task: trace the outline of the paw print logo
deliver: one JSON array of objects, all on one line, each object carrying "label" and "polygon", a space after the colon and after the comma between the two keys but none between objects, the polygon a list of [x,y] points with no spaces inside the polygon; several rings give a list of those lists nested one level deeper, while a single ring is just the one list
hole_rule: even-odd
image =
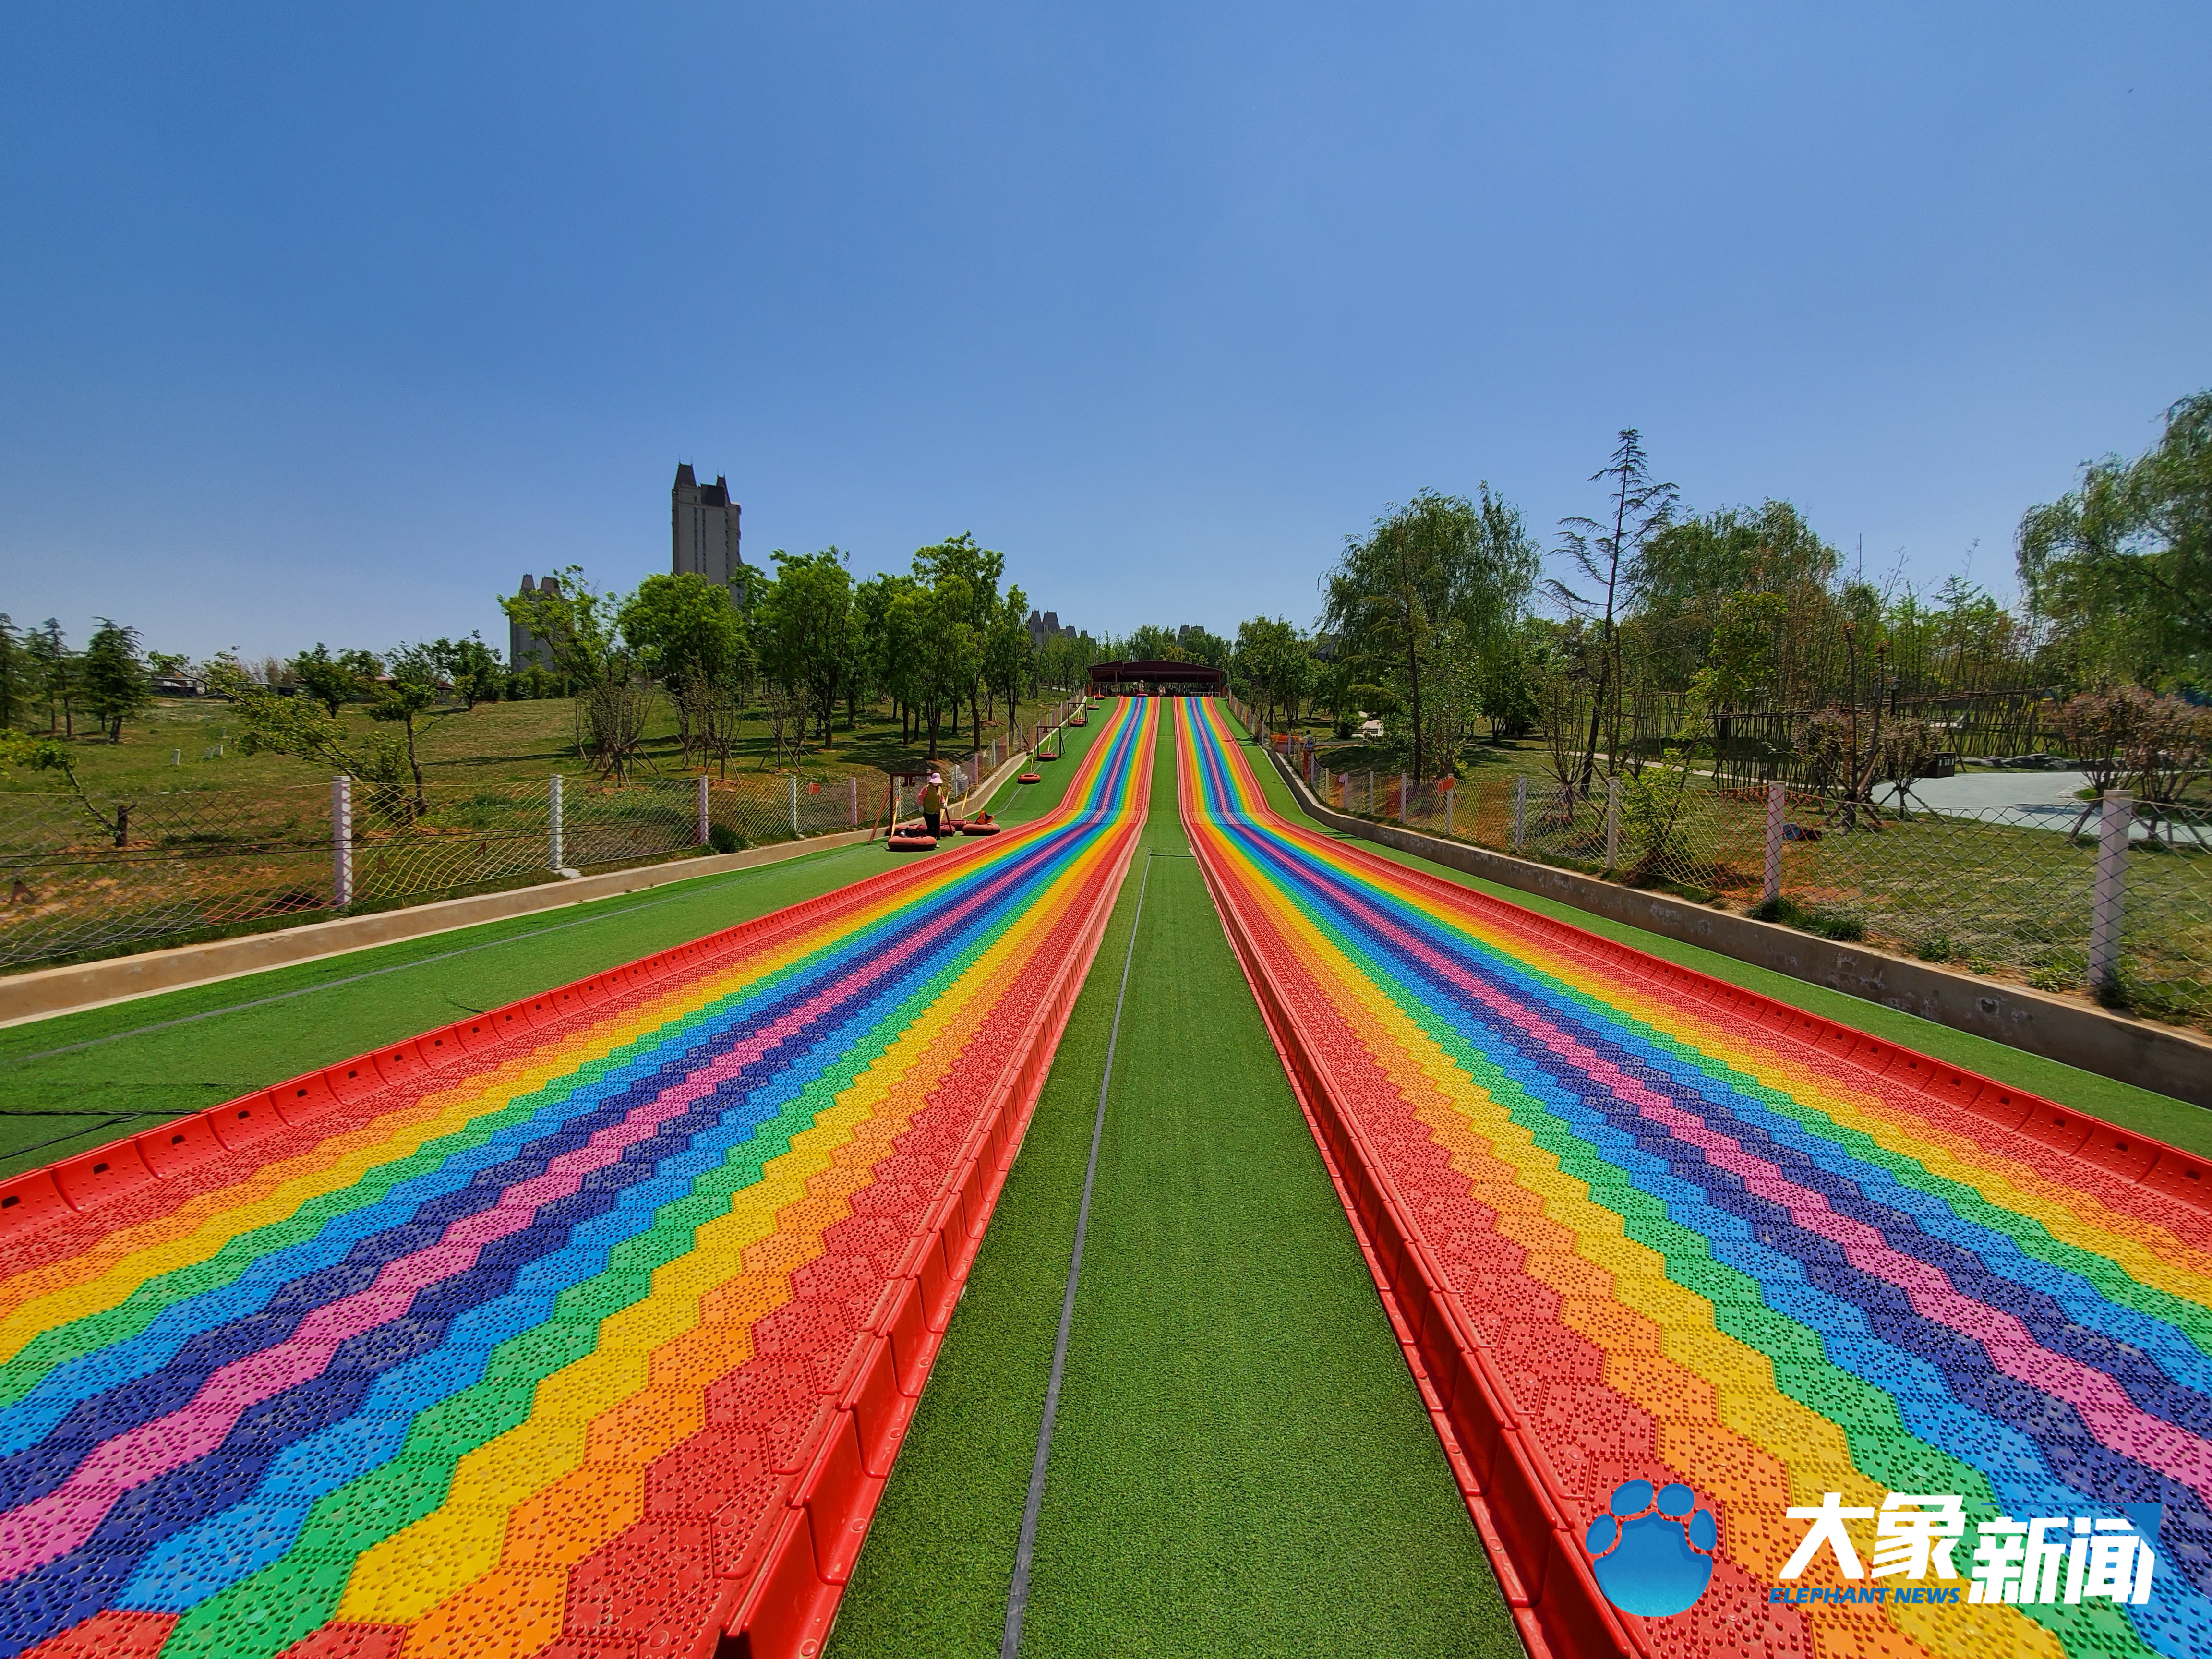
[{"label": "paw print logo", "polygon": [[1683,1612],[1697,1601],[1711,1583],[1717,1526],[1711,1510],[1699,1506],[1691,1487],[1676,1482],[1655,1491],[1651,1481],[1638,1480],[1623,1482],[1612,1494],[1607,1511],[1592,1521],[1583,1540],[1599,1585],[1609,1601],[1622,1611],[1648,1617],[1663,1617]]}]

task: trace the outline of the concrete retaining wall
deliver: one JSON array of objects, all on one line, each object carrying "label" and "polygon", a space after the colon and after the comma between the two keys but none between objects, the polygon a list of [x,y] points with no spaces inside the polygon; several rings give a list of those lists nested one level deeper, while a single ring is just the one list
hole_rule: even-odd
[{"label": "concrete retaining wall", "polygon": [[1818,936],[1410,830],[1348,816],[1322,805],[1280,756],[1273,756],[1304,810],[1322,823],[1492,882],[1546,897],[1619,921],[2200,1106],[2212,1107],[2212,1043],[2187,1033],[2073,1000]]}]

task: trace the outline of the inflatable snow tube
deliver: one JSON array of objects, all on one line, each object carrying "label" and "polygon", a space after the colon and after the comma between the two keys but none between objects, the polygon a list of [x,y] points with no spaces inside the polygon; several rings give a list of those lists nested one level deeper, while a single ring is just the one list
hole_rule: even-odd
[{"label": "inflatable snow tube", "polygon": [[1079,714],[1072,718],[1068,724],[1072,726],[1079,727],[1087,726],[1087,715]]},{"label": "inflatable snow tube", "polygon": [[922,851],[933,851],[938,845],[936,839],[925,834],[895,834],[890,837],[887,843],[889,849],[894,852]]},{"label": "inflatable snow tube", "polygon": [[1019,775],[1017,781],[1020,784],[1030,784],[1042,782],[1041,774],[1032,770]]},{"label": "inflatable snow tube", "polygon": [[1000,832],[1000,826],[997,823],[979,821],[964,824],[959,833],[971,836],[994,836]]}]

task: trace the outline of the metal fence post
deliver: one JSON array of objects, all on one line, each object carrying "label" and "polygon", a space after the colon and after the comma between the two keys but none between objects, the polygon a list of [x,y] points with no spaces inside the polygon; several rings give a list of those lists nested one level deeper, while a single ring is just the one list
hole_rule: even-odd
[{"label": "metal fence post", "polygon": [[564,867],[562,819],[562,775],[555,774],[550,778],[549,802],[550,849],[550,866],[556,872]]},{"label": "metal fence post", "polygon": [[2093,890],[2088,977],[2093,990],[2106,991],[2117,988],[2122,917],[2133,799],[2130,792],[2115,790],[2103,793],[2098,854]]},{"label": "metal fence post", "polygon": [[1787,805],[1785,784],[1781,779],[1770,781],[1767,806],[1765,874],[1762,904],[1770,909],[1779,902],[1783,854]]},{"label": "metal fence post", "polygon": [[709,780],[703,771],[696,781],[696,803],[697,839],[700,845],[709,843],[711,823],[710,813]]},{"label": "metal fence post", "polygon": [[1375,775],[1371,768],[1367,773],[1366,815],[1371,818],[1375,816]]},{"label": "metal fence post", "polygon": [[343,908],[350,904],[353,896],[353,878],[351,845],[350,776],[341,774],[332,781],[333,889],[335,907]]},{"label": "metal fence post", "polygon": [[794,773],[790,775],[790,818],[792,832],[795,838],[800,835],[799,781],[798,775]]},{"label": "metal fence post", "polygon": [[1516,853],[1522,849],[1524,839],[1525,811],[1528,791],[1528,776],[1525,773],[1516,775],[1512,828],[1512,847]]},{"label": "metal fence post", "polygon": [[1617,869],[1619,860],[1619,827],[1620,777],[1616,775],[1607,778],[1607,789],[1605,852],[1605,869],[1608,873]]},{"label": "metal fence post", "polygon": [[1453,838],[1455,834],[1454,823],[1455,799],[1457,792],[1456,787],[1444,791],[1444,833],[1447,838]]},{"label": "metal fence post", "polygon": [[857,829],[859,807],[856,774],[848,774],[848,826]]},{"label": "metal fence post", "polygon": [[1409,775],[1401,772],[1399,781],[1398,800],[1398,816],[1400,823],[1403,825],[1410,824],[1409,787]]}]

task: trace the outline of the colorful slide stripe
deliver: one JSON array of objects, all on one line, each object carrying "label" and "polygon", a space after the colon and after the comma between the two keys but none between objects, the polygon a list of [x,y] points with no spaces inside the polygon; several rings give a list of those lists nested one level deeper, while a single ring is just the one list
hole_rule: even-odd
[{"label": "colorful slide stripe", "polygon": [[0,1286],[0,1655],[613,1655],[711,1652],[725,1630],[743,1631],[753,1653],[794,1652],[822,1634],[1127,863],[1143,815],[1157,714],[1130,701],[1115,706],[1052,817],[939,853],[678,952],[678,966],[610,974],[43,1173],[21,1193],[105,1194],[87,1208],[16,1206]]},{"label": "colorful slide stripe", "polygon": [[[1219,708],[1188,704],[1177,716],[1182,804],[1204,868],[1353,1218],[1531,1646],[1568,1653],[2202,1655],[2212,1647],[2212,1236],[2204,1210],[2142,1178],[2151,1158],[2112,1134],[2089,1143],[2047,1102],[2013,1128],[1941,1097],[1917,1057],[1883,1071],[1841,1054],[1852,1035],[1799,1015],[1818,1042],[1680,988],[1697,975],[1296,826],[1269,808]],[[1969,1531],[1955,1560],[1957,1601],[1897,1595],[1905,1577],[1848,1582],[1826,1553],[1787,1586],[1780,1577],[1810,1524],[1784,1513],[1830,1494],[1877,1511],[1889,1493],[1960,1495],[1971,1519],[2161,1512],[2155,1590],[2144,1603],[1972,1604]],[[1623,1482],[1686,1485],[1718,1521],[1711,1583],[1690,1608],[1662,1618],[1625,1612],[1596,1594],[1586,1539]]]}]

